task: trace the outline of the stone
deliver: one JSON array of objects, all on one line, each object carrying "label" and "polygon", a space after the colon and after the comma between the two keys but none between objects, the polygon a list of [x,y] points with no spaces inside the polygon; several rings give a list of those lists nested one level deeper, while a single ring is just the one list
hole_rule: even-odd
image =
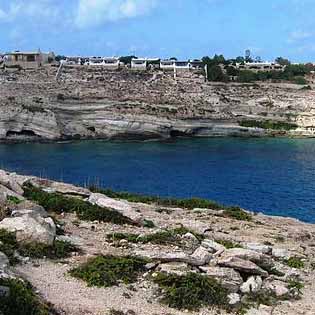
[{"label": "stone", "polygon": [[189,267],[187,263],[176,262],[172,262],[170,263],[164,263],[159,265],[157,269],[159,271],[163,273],[170,274],[177,274],[175,275],[181,276],[187,274],[188,272],[192,272],[191,268]]},{"label": "stone", "polygon": [[110,198],[102,194],[96,193],[92,193],[89,198],[88,200],[91,204],[96,205],[100,207],[109,208],[116,210],[124,216],[128,218],[133,222],[136,224],[142,224],[143,222],[143,216],[142,214],[137,212],[130,206],[128,202],[124,201],[116,200],[112,198]]},{"label": "stone", "polygon": [[2,170],[0,170],[0,184],[1,184],[9,189],[13,191],[17,194],[21,196],[22,196],[24,192],[20,185],[12,178],[9,174]]},{"label": "stone", "polygon": [[226,297],[228,298],[228,302],[230,306],[234,306],[240,303],[241,302],[241,298],[239,294],[235,293],[231,293]]},{"label": "stone", "polygon": [[272,256],[274,256],[276,258],[288,259],[292,256],[291,255],[287,249],[281,248],[273,248],[272,251]]},{"label": "stone", "polygon": [[181,262],[186,263],[193,266],[199,266],[205,262],[200,260],[200,258],[196,258],[189,255],[181,251],[173,252],[162,252],[159,250],[143,250],[137,249],[139,250],[135,250],[135,255],[138,256],[150,259],[154,261],[158,261],[162,263],[177,262]]},{"label": "stone", "polygon": [[273,292],[276,296],[277,297],[282,297],[287,295],[288,293],[289,295],[289,290],[286,283],[282,281],[276,280],[268,280],[268,279],[264,282],[263,287],[263,289],[269,291]]},{"label": "stone", "polygon": [[27,181],[33,185],[34,186],[43,189],[43,188],[48,189],[49,192],[56,192],[67,195],[71,195],[85,197],[89,197],[92,193],[87,189],[80,187],[75,186],[71,184],[64,183],[52,181],[46,179],[36,178],[32,177]]},{"label": "stone", "polygon": [[256,243],[244,243],[242,244],[244,248],[255,251],[260,253],[270,255],[272,251],[272,247],[267,245]]},{"label": "stone", "polygon": [[77,236],[67,235],[58,235],[57,237],[56,235],[56,240],[70,243],[76,246],[83,246],[84,242],[84,241],[81,237]]},{"label": "stone", "polygon": [[10,295],[10,288],[6,286],[0,286],[0,297],[9,297]]},{"label": "stone", "polygon": [[212,258],[212,256],[208,251],[208,250],[203,247],[199,246],[191,256],[192,259],[196,261],[195,265],[201,266],[202,265],[208,264]]},{"label": "stone", "polygon": [[246,315],[272,315],[273,309],[273,307],[268,306],[264,305],[260,305],[258,308],[252,308],[247,311]]},{"label": "stone", "polygon": [[45,218],[49,216],[47,212],[43,207],[28,200],[24,200],[19,203],[20,204],[15,205],[12,214],[12,216],[21,216],[21,214],[25,213],[29,212],[27,213],[33,212],[40,215],[40,216],[45,217]]},{"label": "stone", "polygon": [[50,218],[44,218],[38,215],[30,214],[26,214],[22,216],[16,217],[6,218],[0,222],[0,229],[4,229],[16,233],[17,241],[22,242],[36,242],[43,243],[48,245],[52,245],[54,241],[56,234],[56,227],[54,221]]},{"label": "stone", "polygon": [[221,254],[225,251],[225,247],[222,245],[214,241],[209,239],[206,239],[202,241],[201,246],[207,249],[212,253],[216,253],[214,254],[219,255]]},{"label": "stone", "polygon": [[199,267],[199,269],[207,274],[207,276],[214,278],[220,282],[224,288],[228,290],[230,292],[234,293],[238,292],[239,288],[242,284],[243,283],[243,279],[242,278],[238,272],[231,268],[217,267],[213,267],[209,266],[211,267]]},{"label": "stone", "polygon": [[248,278],[246,282],[243,283],[240,287],[240,291],[245,294],[246,293],[256,293],[260,291],[262,287],[263,282],[261,277],[259,276],[252,276]]},{"label": "stone", "polygon": [[0,270],[4,270],[8,268],[10,263],[9,264],[9,260],[8,258],[4,253],[0,252]]},{"label": "stone", "polygon": [[232,268],[241,272],[253,275],[260,275],[264,277],[268,277],[268,272],[267,272],[254,263],[248,260],[246,260],[236,257],[228,257],[226,258],[220,258],[217,262],[218,265],[224,267]]},{"label": "stone", "polygon": [[189,243],[193,246],[195,246],[199,245],[199,241],[197,237],[193,234],[189,232],[185,234],[182,237],[182,239],[188,243]]},{"label": "stone", "polygon": [[232,257],[239,258],[244,260],[248,260],[263,268],[272,268],[274,265],[274,263],[270,256],[251,250],[247,249],[239,248],[231,248],[233,249],[228,249],[220,256],[224,259],[226,259]]},{"label": "stone", "polygon": [[19,200],[23,200],[26,198],[23,198],[23,197],[12,190],[1,184],[0,185],[0,193],[4,194],[6,197],[7,198],[9,196],[18,198]]}]

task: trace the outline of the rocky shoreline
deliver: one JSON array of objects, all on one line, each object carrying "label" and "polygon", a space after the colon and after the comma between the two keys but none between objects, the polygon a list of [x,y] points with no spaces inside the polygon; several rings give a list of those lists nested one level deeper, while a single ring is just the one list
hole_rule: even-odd
[{"label": "rocky shoreline", "polygon": [[[32,299],[32,307],[38,307],[38,314],[62,314],[66,315],[165,314],[245,314],[277,315],[284,314],[312,314],[314,307],[313,295],[315,291],[315,226],[289,218],[273,217],[247,212],[239,208],[222,206],[212,202],[198,199],[182,200],[170,200],[104,191],[97,188],[89,189],[39,178],[0,171],[0,302],[16,298],[12,281],[28,281],[36,294]],[[21,312],[16,309],[17,314],[29,315]]]},{"label": "rocky shoreline", "polygon": [[[156,72],[105,71],[97,67],[92,68],[70,67],[65,68],[60,81],[55,81],[56,68],[52,67],[32,72],[11,72],[0,70],[0,141],[54,141],[78,139],[142,140],[169,139],[180,137],[218,137],[227,136],[250,137],[273,136],[306,137],[314,137],[315,131],[314,115],[315,111],[314,94],[312,87],[308,89],[292,84],[284,84],[263,83],[259,84],[219,83],[204,82],[203,76],[196,73],[189,73],[174,80],[171,74]],[[244,121],[264,122],[269,121],[297,125],[292,129],[274,129],[241,126]]]}]

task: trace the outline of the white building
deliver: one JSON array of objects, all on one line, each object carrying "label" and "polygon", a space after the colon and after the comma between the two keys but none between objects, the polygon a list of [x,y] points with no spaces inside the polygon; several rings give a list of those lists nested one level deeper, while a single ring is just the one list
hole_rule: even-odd
[{"label": "white building", "polygon": [[244,63],[238,63],[236,64],[236,68],[242,70],[250,70],[255,72],[262,71],[283,71],[285,68],[285,66],[272,62],[248,62]]},{"label": "white building", "polygon": [[160,69],[165,70],[174,70],[175,62],[175,60],[161,60],[160,63]]},{"label": "white building", "polygon": [[131,69],[134,70],[147,70],[149,67],[156,68],[155,66],[159,64],[160,59],[158,58],[133,58],[131,61]]}]

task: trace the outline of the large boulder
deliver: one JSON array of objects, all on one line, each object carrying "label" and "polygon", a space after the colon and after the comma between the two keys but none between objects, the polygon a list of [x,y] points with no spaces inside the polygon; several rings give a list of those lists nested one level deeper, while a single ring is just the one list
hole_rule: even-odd
[{"label": "large boulder", "polygon": [[236,271],[234,269],[228,268],[217,267],[213,267],[209,266],[211,267],[199,267],[199,269],[207,274],[207,276],[214,278],[220,282],[224,288],[228,290],[230,292],[234,293],[238,292],[239,289],[243,282],[241,275]]},{"label": "large boulder", "polygon": [[28,200],[24,200],[19,203],[20,204],[14,205],[14,207],[12,212],[12,216],[14,217],[21,216],[25,214],[30,214],[32,213],[36,215],[39,215],[46,218],[47,217],[49,216],[45,209],[41,206],[34,203]]},{"label": "large boulder", "polygon": [[237,257],[228,257],[226,258],[221,258],[216,262],[219,266],[231,268],[240,271],[240,272],[249,274],[254,275],[260,275],[266,277],[268,276],[268,273],[264,270],[251,261],[242,259]]},{"label": "large boulder", "polygon": [[214,241],[209,239],[206,239],[202,241],[201,246],[205,248],[211,253],[215,254],[216,256],[221,254],[225,251],[225,247],[222,245]]},{"label": "large boulder", "polygon": [[8,258],[4,253],[0,252],[0,271],[2,271],[8,268],[9,266],[9,260]]},{"label": "large boulder", "polygon": [[188,265],[187,263],[175,262],[171,262],[169,263],[165,263],[161,264],[157,267],[157,271],[168,274],[175,274],[179,276],[182,276],[190,272],[192,272],[192,270]]},{"label": "large boulder", "polygon": [[274,263],[270,256],[252,250],[241,248],[233,248],[225,251],[221,256],[222,259],[235,258],[239,258],[241,259],[250,261],[263,268],[267,268],[269,269],[273,267]]},{"label": "large boulder", "polygon": [[256,293],[260,291],[262,287],[263,282],[261,277],[259,276],[252,276],[248,278],[246,282],[245,282],[241,285],[240,290],[243,293]]},{"label": "large boulder", "polygon": [[50,218],[44,218],[39,215],[33,213],[29,213],[22,216],[6,218],[0,222],[0,229],[4,229],[16,233],[17,240],[20,242],[34,242],[43,243],[48,245],[52,245],[54,241],[56,234],[56,227],[54,221]]},{"label": "large boulder", "polygon": [[113,209],[117,211],[126,217],[136,224],[140,224],[143,223],[143,218],[142,214],[136,211],[130,206],[128,202],[124,201],[117,200],[98,193],[92,193],[89,198],[88,200],[91,204],[96,205],[100,207]]},{"label": "large boulder", "polygon": [[191,256],[191,258],[196,262],[193,264],[200,266],[204,265],[209,263],[212,258],[212,256],[205,248],[200,246],[200,247],[197,248]]},{"label": "large boulder", "polygon": [[258,252],[264,254],[271,254],[272,250],[272,247],[267,245],[256,243],[244,243],[242,244],[244,248]]},{"label": "large boulder", "polygon": [[23,195],[24,192],[22,188],[19,184],[19,183],[14,180],[9,174],[2,170],[0,170],[0,184],[15,192],[15,193],[19,195]]},{"label": "large boulder", "polygon": [[46,191],[51,192],[55,192],[67,195],[71,195],[85,197],[89,197],[92,193],[87,189],[81,187],[73,186],[75,185],[59,182],[57,182],[45,179],[36,178],[32,178],[28,180],[29,183],[38,188],[40,188]]},{"label": "large boulder", "polygon": [[277,297],[283,297],[289,294],[289,290],[287,285],[285,282],[278,280],[271,279],[267,279],[264,283],[263,285],[263,289],[267,291],[272,292]]}]

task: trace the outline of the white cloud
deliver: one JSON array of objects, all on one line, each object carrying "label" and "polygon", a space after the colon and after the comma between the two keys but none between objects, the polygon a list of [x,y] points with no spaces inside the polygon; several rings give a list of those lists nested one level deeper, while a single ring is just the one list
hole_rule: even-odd
[{"label": "white cloud", "polygon": [[49,21],[56,20],[59,13],[59,9],[56,4],[54,0],[27,0],[29,1],[21,0],[11,0],[10,4],[8,5],[6,10],[0,8],[0,21],[11,22],[22,18],[31,20],[31,22],[35,22],[42,21],[46,23]]},{"label": "white cloud", "polygon": [[83,28],[97,26],[109,22],[118,21],[116,20],[131,18],[138,16],[144,15],[150,12],[156,5],[157,1],[155,0],[79,0],[78,6],[75,18],[75,23],[79,28]]}]

